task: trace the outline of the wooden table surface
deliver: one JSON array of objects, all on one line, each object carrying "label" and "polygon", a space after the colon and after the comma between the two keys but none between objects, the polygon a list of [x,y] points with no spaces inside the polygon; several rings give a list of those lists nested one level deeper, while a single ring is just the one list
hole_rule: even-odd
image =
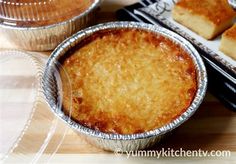
[{"label": "wooden table surface", "polygon": [[[205,150],[231,150],[231,157],[210,157],[198,158],[190,157],[186,158],[182,157],[176,158],[169,158],[164,157],[159,159],[145,157],[141,158],[131,158],[127,159],[125,155],[116,158],[112,153],[106,152],[87,143],[82,139],[73,131],[68,128],[65,124],[59,121],[57,127],[56,131],[43,154],[40,160],[46,162],[49,158],[50,154],[55,151],[55,153],[49,161],[51,163],[65,163],[69,162],[80,163],[117,163],[121,162],[128,163],[151,163],[162,162],[166,163],[177,162],[183,162],[190,163],[188,162],[218,163],[226,162],[231,163],[236,163],[236,113],[231,111],[225,107],[215,98],[210,94],[208,93],[202,104],[198,110],[191,119],[175,130],[172,135],[165,139],[161,144],[157,145],[152,149],[156,150],[172,148],[176,150],[182,148],[185,150],[196,150],[200,149]],[[138,0],[104,0],[101,6],[101,8],[97,15],[97,23],[115,20],[115,11],[123,6],[136,2]],[[0,50],[9,49],[14,49],[11,41],[1,36],[0,32]],[[52,114],[46,104],[41,104],[36,112],[44,113],[45,117],[50,117],[54,119]],[[20,141],[23,143],[30,139],[35,139],[40,134],[40,130],[33,129],[29,137],[27,139]],[[24,151],[26,152],[24,158],[30,157],[32,153],[30,148]],[[48,120],[48,118],[38,118],[35,115],[35,119],[40,120],[40,124],[46,124],[43,119]],[[41,55],[49,56],[50,52],[40,52]],[[17,153],[17,148],[14,152]],[[45,157],[47,160],[43,160]]]}]

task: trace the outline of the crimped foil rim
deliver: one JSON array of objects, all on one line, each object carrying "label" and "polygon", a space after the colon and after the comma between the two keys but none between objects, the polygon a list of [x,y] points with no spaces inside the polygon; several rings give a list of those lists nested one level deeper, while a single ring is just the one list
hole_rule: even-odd
[{"label": "crimped foil rim", "polygon": [[[53,112],[61,119],[65,122],[72,128],[84,134],[95,137],[112,140],[128,140],[143,139],[160,135],[162,135],[174,129],[183,123],[191,117],[197,109],[203,100],[206,92],[207,86],[207,76],[206,69],[201,57],[192,45],[185,39],[179,35],[162,27],[143,23],[133,22],[110,22],[108,23],[101,24],[87,28],[78,32],[60,44],[52,53],[47,63],[43,78],[43,86],[44,94]],[[52,97],[52,93],[47,89],[51,84],[47,85],[47,81],[48,75],[53,75],[53,70],[52,72],[51,67],[56,65],[58,59],[64,55],[69,49],[77,44],[81,40],[93,34],[94,32],[105,29],[118,29],[120,28],[136,28],[151,31],[159,34],[169,38],[176,43],[181,45],[190,55],[195,65],[197,72],[198,80],[198,87],[196,95],[194,99],[188,109],[177,118],[170,123],[164,126],[147,132],[135,134],[124,134],[126,135],[118,134],[111,134],[105,133],[88,128],[81,125],[72,120],[60,110],[57,109],[57,104],[50,100]]]},{"label": "crimped foil rim", "polygon": [[44,26],[34,27],[25,27],[13,26],[5,24],[0,23],[0,27],[3,28],[13,29],[22,30],[37,30],[53,28],[56,26],[59,26],[64,25],[77,20],[81,18],[82,17],[83,17],[88,14],[93,10],[100,5],[101,1],[102,0],[94,0],[94,1],[90,7],[86,10],[77,16],[76,16],[72,18],[59,23],[52,24]]}]

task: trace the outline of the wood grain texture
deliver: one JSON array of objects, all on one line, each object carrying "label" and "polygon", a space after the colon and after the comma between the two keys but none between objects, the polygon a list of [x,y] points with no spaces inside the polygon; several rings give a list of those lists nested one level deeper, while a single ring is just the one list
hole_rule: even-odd
[{"label": "wood grain texture", "polygon": [[[218,161],[220,163],[224,162],[233,163],[236,159],[236,114],[223,106],[218,100],[208,93],[202,104],[192,118],[178,128],[160,144],[153,147],[152,150],[159,150],[162,148],[170,148],[177,149],[182,148],[186,150],[196,150],[200,149],[207,150],[229,150],[232,152],[230,158],[203,158],[198,162],[209,163],[214,163]],[[75,132],[67,127],[63,122],[59,121],[58,122],[57,128],[48,145],[44,152],[44,156],[47,156],[56,150],[56,153],[51,162],[60,163],[69,161],[74,162],[79,161],[91,163],[100,161],[101,162],[105,160],[116,163],[113,160],[114,156],[110,156],[111,153],[106,152],[87,143]],[[104,0],[99,12],[97,15],[97,23],[115,20],[115,16],[114,11],[123,6],[136,2],[138,0]],[[41,113],[44,117],[39,117],[35,116],[35,120],[34,125],[38,128],[45,126],[48,122],[47,121],[53,118],[49,108],[46,104],[38,106],[37,112]],[[28,130],[26,138],[21,141],[22,144],[31,138],[40,138],[40,135],[44,135],[42,131],[38,130],[35,127]],[[0,36],[0,50],[9,49],[13,49],[14,47],[8,39],[4,38]],[[177,162],[183,162],[187,163],[191,161],[196,161],[196,158],[183,158],[173,159],[167,160],[159,160],[164,163]],[[141,160],[135,159],[131,159],[125,163],[141,163],[145,162],[150,163],[157,163],[156,159],[148,158],[142,158]],[[3,76],[6,80],[5,83],[22,77],[16,76],[17,77],[10,76]],[[25,89],[29,88],[32,77],[27,77],[24,85]],[[91,156],[87,156],[87,154],[104,154],[108,156],[95,156],[93,161]],[[19,104],[12,102],[8,105],[13,108],[21,104]],[[33,148],[27,148],[26,154],[34,152]],[[50,52],[43,52],[39,53],[49,56]],[[17,88],[12,85],[11,88],[17,92]],[[2,86],[0,83],[0,90],[4,88]],[[14,152],[17,153],[17,148]],[[123,161],[121,158],[119,162]]]}]

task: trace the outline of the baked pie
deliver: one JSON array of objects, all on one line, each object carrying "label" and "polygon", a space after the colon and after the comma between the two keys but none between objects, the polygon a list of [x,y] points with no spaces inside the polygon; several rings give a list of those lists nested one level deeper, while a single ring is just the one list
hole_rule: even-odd
[{"label": "baked pie", "polygon": [[[62,83],[63,99],[62,103],[64,112],[68,115],[75,121],[86,127],[106,133],[127,134],[133,134],[145,132],[159,128],[169,123],[179,116],[188,109],[195,96],[197,88],[197,75],[194,62],[186,50],[165,36],[144,30],[132,28],[125,28],[123,29],[110,29],[99,31],[84,39],[68,52],[59,63],[61,63],[60,74]],[[69,78],[69,82],[65,79]]]}]

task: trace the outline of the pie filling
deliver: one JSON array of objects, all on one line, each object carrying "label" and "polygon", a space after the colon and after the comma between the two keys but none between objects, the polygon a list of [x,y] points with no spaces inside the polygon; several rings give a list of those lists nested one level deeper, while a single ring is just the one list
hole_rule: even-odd
[{"label": "pie filling", "polygon": [[166,37],[159,34],[138,29],[116,29],[114,30],[105,30],[96,32],[91,36],[83,40],[77,45],[69,51],[61,61],[62,66],[60,72],[62,82],[63,100],[62,104],[64,112],[68,115],[70,115],[73,120],[86,127],[106,133],[129,134],[141,133],[159,128],[169,123],[178,117],[187,110],[196,94],[197,86],[197,77],[194,62],[186,50]]}]

